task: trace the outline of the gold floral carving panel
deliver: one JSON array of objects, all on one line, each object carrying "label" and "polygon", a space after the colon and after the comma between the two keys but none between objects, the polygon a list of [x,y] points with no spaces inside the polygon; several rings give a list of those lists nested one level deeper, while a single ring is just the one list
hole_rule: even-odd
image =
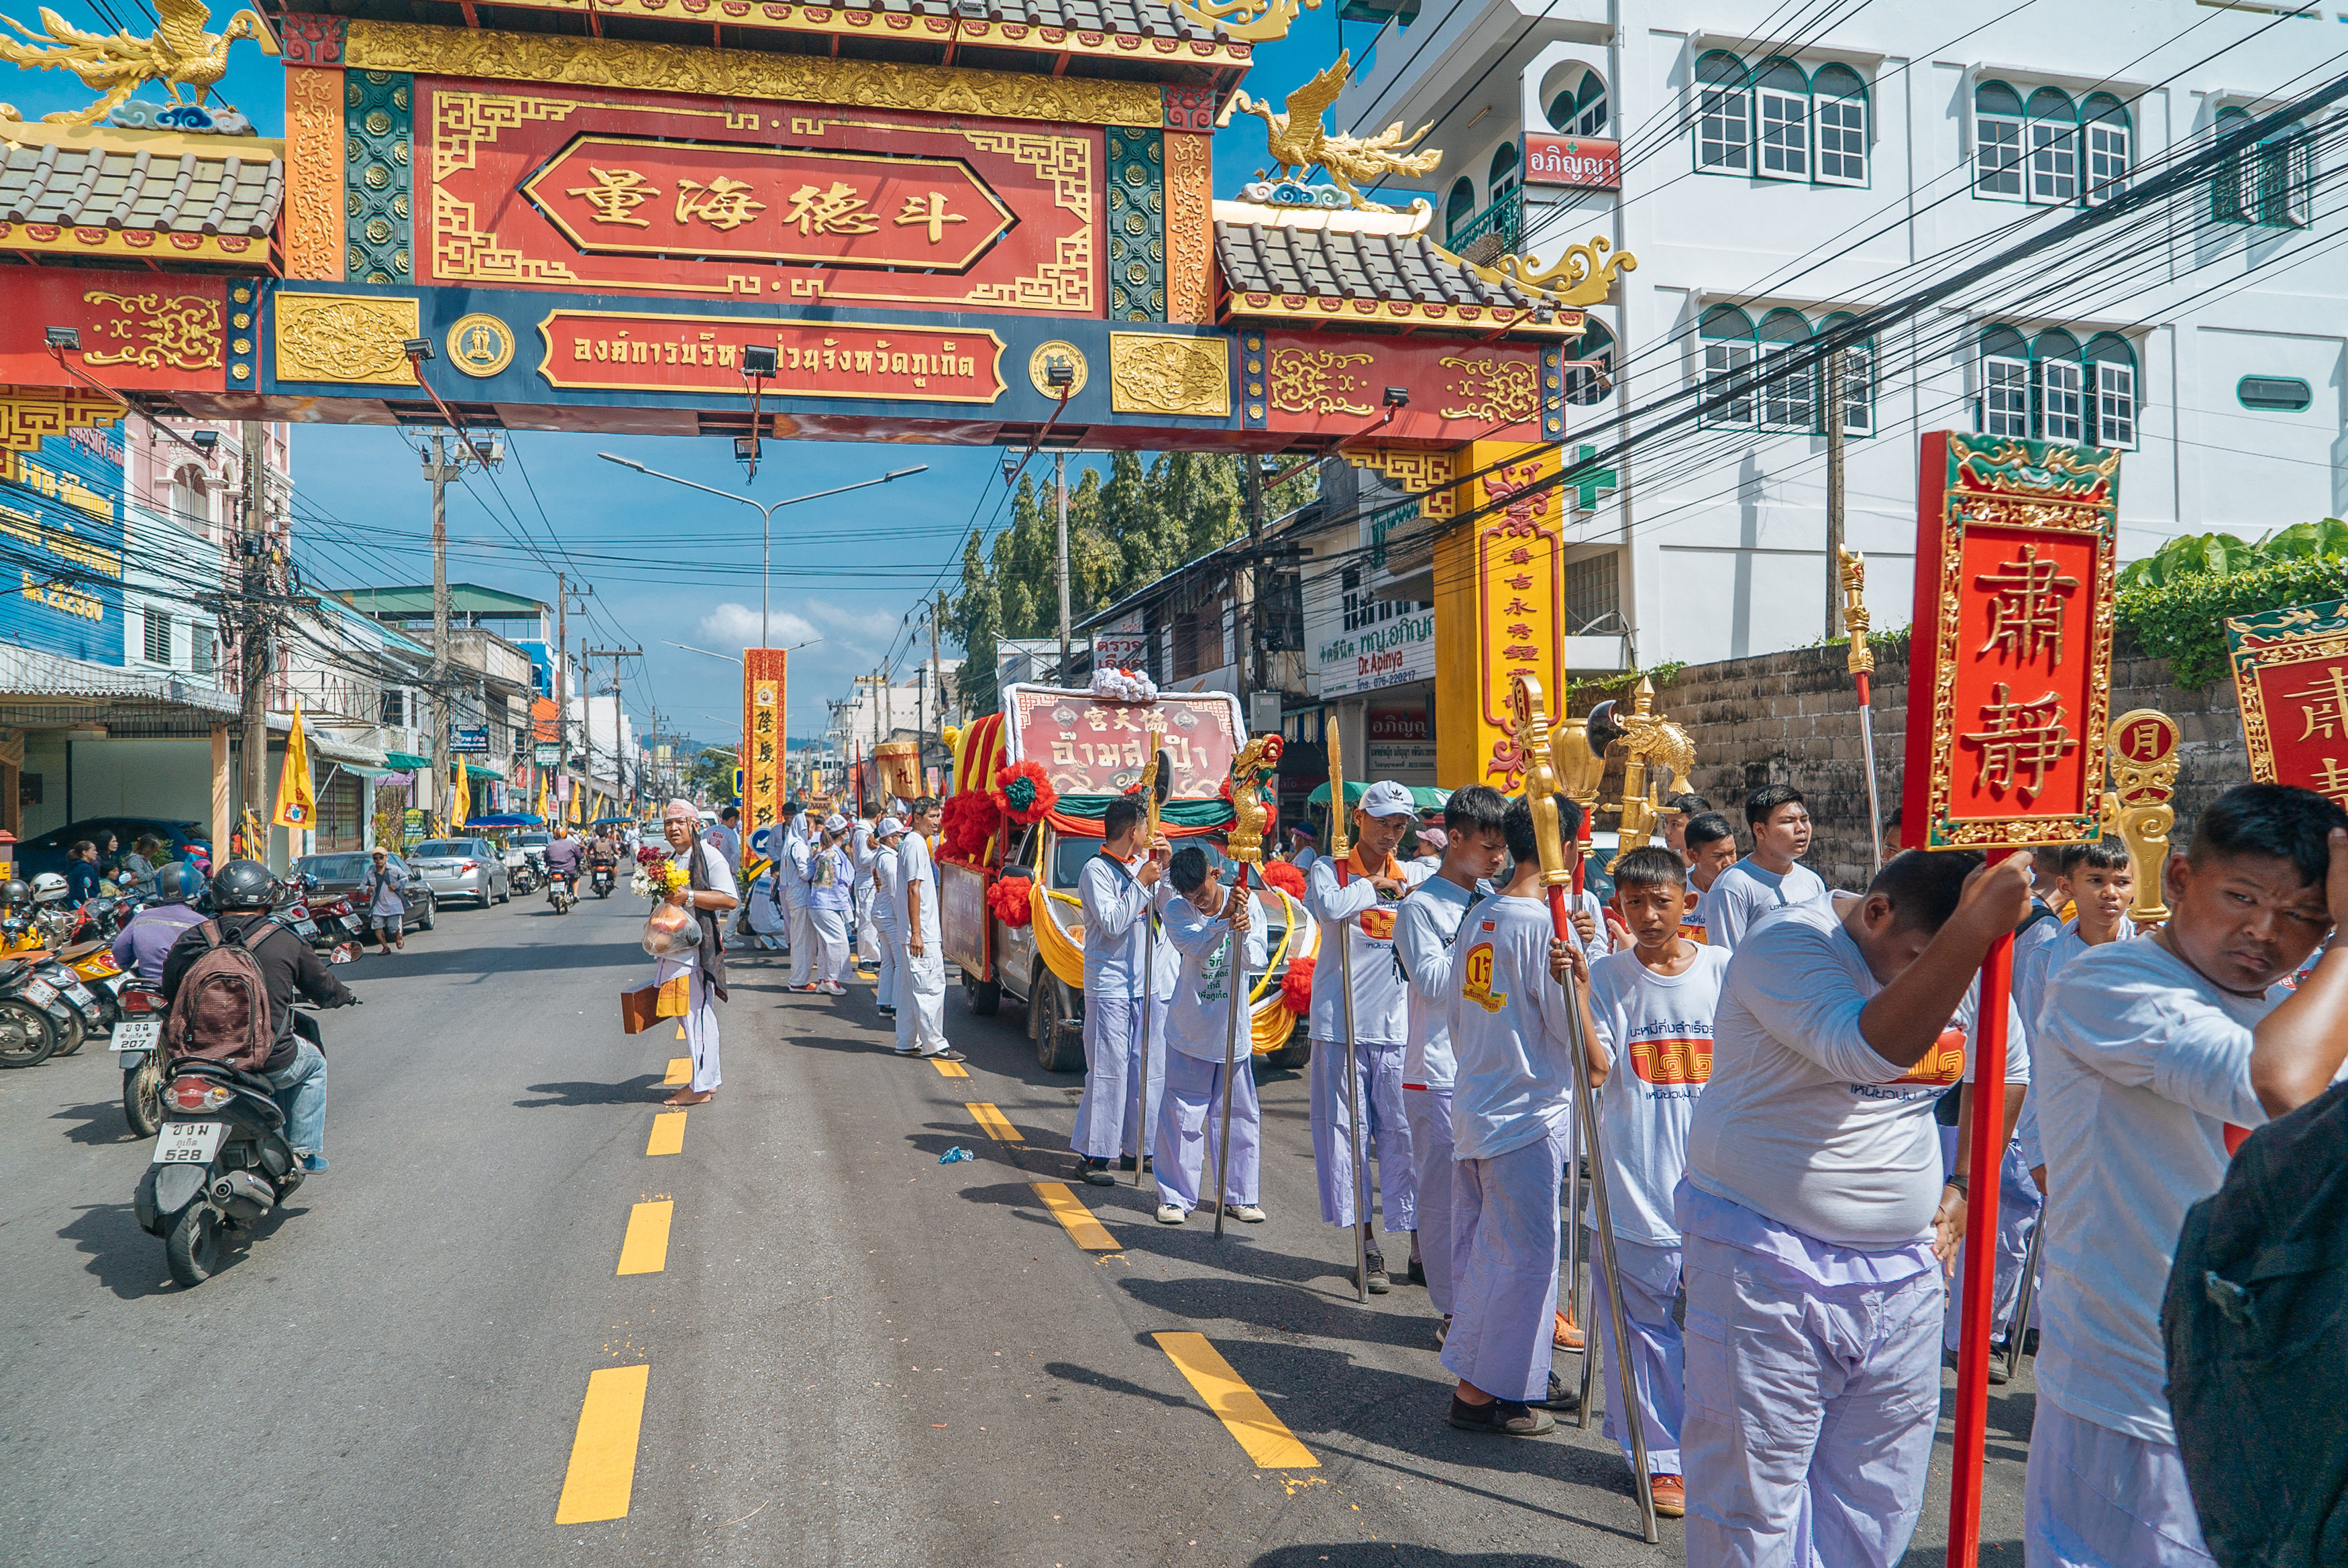
[{"label": "gold floral carving panel", "polygon": [[93,290],[83,294],[85,303],[111,308],[119,313],[98,327],[104,344],[86,343],[83,362],[89,366],[136,365],[145,369],[202,370],[222,365],[221,306],[219,301],[200,295],[174,295],[158,291],[133,294]]},{"label": "gold floral carving panel", "polygon": [[343,73],[335,69],[293,68],[285,76],[287,147],[284,220],[286,275],[294,279],[339,282],[345,278],[345,114]]},{"label": "gold floral carving panel", "polygon": [[1158,84],[905,65],[561,36],[509,34],[355,19],[348,27],[345,63],[352,68],[607,88],[618,87],[1077,124],[1159,127],[1164,118],[1163,96]]},{"label": "gold floral carving panel", "polygon": [[1124,333],[1110,333],[1111,406],[1115,412],[1228,418],[1231,411],[1230,343],[1220,336],[1193,337]]},{"label": "gold floral carving panel", "polygon": [[279,381],[414,385],[417,383],[403,348],[404,341],[420,336],[419,302],[414,299],[280,292],[271,301],[274,321],[275,375]]},{"label": "gold floral carving panel", "polygon": [[1168,321],[1203,324],[1213,321],[1214,279],[1210,138],[1201,135],[1170,132],[1164,137],[1166,214]]},{"label": "gold floral carving panel", "polygon": [[1521,359],[1509,360],[1487,355],[1444,355],[1437,364],[1445,373],[1445,391],[1449,401],[1437,411],[1446,419],[1475,419],[1498,426],[1532,420],[1540,412],[1540,395],[1534,365]]},{"label": "gold floral carving panel", "polygon": [[1368,415],[1376,413],[1375,405],[1354,401],[1356,397],[1372,395],[1372,381],[1362,368],[1373,364],[1374,354],[1277,345],[1269,354],[1267,376],[1272,407],[1288,413]]}]

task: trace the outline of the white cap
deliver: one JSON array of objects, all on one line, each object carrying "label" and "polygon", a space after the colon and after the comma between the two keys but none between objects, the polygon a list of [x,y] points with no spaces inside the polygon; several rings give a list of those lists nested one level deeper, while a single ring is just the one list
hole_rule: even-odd
[{"label": "white cap", "polygon": [[848,825],[845,816],[836,813],[827,817],[823,825],[826,831],[836,833],[844,831]]},{"label": "white cap", "polygon": [[1413,814],[1415,807],[1411,793],[1406,786],[1392,781],[1380,780],[1368,784],[1358,803],[1358,808],[1370,816],[1376,817]]},{"label": "white cap", "polygon": [[884,838],[900,835],[906,831],[903,825],[895,816],[884,815],[880,819],[875,831],[875,836]]}]

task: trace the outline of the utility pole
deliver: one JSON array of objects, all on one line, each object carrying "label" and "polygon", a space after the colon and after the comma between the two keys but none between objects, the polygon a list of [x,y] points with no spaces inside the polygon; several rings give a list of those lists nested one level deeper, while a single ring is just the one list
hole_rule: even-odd
[{"label": "utility pole", "polygon": [[[642,658],[642,649],[602,649],[589,648],[582,651],[586,659],[611,658],[613,683],[611,691],[614,700],[614,729],[613,748],[614,755],[614,808],[626,800],[626,757],[622,737],[623,710],[620,661],[623,658]],[[592,722],[589,726],[590,743],[592,747]],[[592,779],[592,751],[590,774]]]},{"label": "utility pole", "polygon": [[1845,537],[1846,504],[1845,467],[1846,451],[1843,409],[1844,352],[1839,350],[1828,354],[1826,364],[1826,429],[1828,446],[1825,636],[1829,641],[1844,634],[1843,604],[1839,566]]},{"label": "utility pole", "polygon": [[[248,821],[262,821],[267,744],[265,682],[275,621],[265,538],[266,512],[264,426],[260,421],[243,421],[240,430],[243,487],[240,549],[244,605],[240,649],[243,776],[242,808]],[[246,845],[249,856],[267,861],[266,826],[262,844]],[[215,850],[225,858],[225,845]]]},{"label": "utility pole", "polygon": [[556,705],[555,726],[558,749],[556,775],[561,778],[568,770],[567,741],[567,617],[568,595],[566,573],[558,572],[557,618],[558,621],[558,655],[553,672],[553,696]]},{"label": "utility pole", "polygon": [[436,821],[447,821],[450,771],[450,726],[454,720],[448,681],[448,641],[450,609],[446,558],[445,492],[448,483],[458,477],[458,466],[449,460],[445,435],[436,432],[423,473],[432,487],[433,623],[431,685],[435,721],[433,730],[433,815]]},{"label": "utility pole", "polygon": [[[1249,645],[1248,656],[1235,660],[1244,699],[1265,684],[1263,656],[1264,630],[1263,618],[1264,596],[1262,590],[1263,510],[1262,477],[1260,456],[1251,454],[1244,463],[1245,493],[1251,555],[1249,577],[1251,603],[1248,633]],[[1234,634],[1240,631],[1234,605]]]},{"label": "utility pole", "polygon": [[1059,662],[1056,680],[1065,686],[1068,679],[1071,618],[1067,518],[1068,498],[1066,466],[1066,454],[1063,451],[1055,453],[1055,481],[1057,524],[1057,564],[1056,569],[1059,622]]}]

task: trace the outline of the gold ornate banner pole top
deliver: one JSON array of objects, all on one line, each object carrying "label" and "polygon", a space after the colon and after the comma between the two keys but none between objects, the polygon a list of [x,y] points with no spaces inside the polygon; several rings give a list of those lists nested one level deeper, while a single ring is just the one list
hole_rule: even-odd
[{"label": "gold ornate banner pole top", "polygon": [[1863,555],[1838,546],[1841,583],[1845,600],[1843,618],[1851,641],[1846,668],[1854,675],[1872,672],[1875,660],[1869,643],[1870,618],[1864,602],[1865,568]]},{"label": "gold ornate banner pole top", "polygon": [[1344,776],[1340,733],[1333,717],[1323,726],[1329,762],[1330,820],[1329,854],[1334,861],[1342,862],[1350,852],[1350,840],[1347,830],[1348,815],[1344,804]]},{"label": "gold ornate banner pole top", "polygon": [[1147,757],[1138,784],[1146,815],[1146,842],[1154,841],[1160,829],[1160,797],[1158,788],[1164,736],[1164,732],[1154,725],[1148,732]]},{"label": "gold ornate banner pole top", "polygon": [[1272,733],[1254,736],[1234,759],[1231,767],[1233,822],[1227,836],[1226,850],[1231,858],[1246,866],[1259,866],[1263,862],[1262,834],[1269,815],[1261,796],[1259,780],[1276,766],[1283,746],[1280,736]]},{"label": "gold ornate banner pole top", "polygon": [[1563,887],[1570,884],[1572,871],[1564,848],[1560,815],[1555,802],[1562,785],[1551,760],[1550,729],[1539,678],[1521,671],[1512,676],[1510,699],[1519,735],[1525,738],[1526,755],[1525,791],[1533,818],[1544,886]]}]

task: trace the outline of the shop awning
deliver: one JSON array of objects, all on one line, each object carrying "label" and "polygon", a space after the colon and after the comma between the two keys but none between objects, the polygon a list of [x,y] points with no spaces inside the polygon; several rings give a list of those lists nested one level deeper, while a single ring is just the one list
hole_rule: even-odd
[{"label": "shop awning", "polygon": [[386,754],[376,749],[357,745],[324,733],[310,733],[305,737],[312,752],[318,757],[334,764],[348,773],[363,777],[386,776],[392,770],[386,766]]},{"label": "shop awning", "polygon": [[484,778],[502,782],[505,776],[500,769],[467,761],[463,764],[468,778]]},{"label": "shop awning", "polygon": [[[1416,784],[1404,786],[1409,790],[1416,806],[1420,809],[1441,809],[1447,802],[1451,792]],[[1345,796],[1348,808],[1357,805],[1368,784],[1368,781],[1347,781],[1345,787]],[[1329,785],[1325,782],[1315,788],[1308,797],[1308,804],[1325,805],[1329,799]]]},{"label": "shop awning", "polygon": [[428,770],[432,767],[431,760],[427,757],[403,752],[392,751],[385,753],[385,761],[390,768],[402,771]]}]

